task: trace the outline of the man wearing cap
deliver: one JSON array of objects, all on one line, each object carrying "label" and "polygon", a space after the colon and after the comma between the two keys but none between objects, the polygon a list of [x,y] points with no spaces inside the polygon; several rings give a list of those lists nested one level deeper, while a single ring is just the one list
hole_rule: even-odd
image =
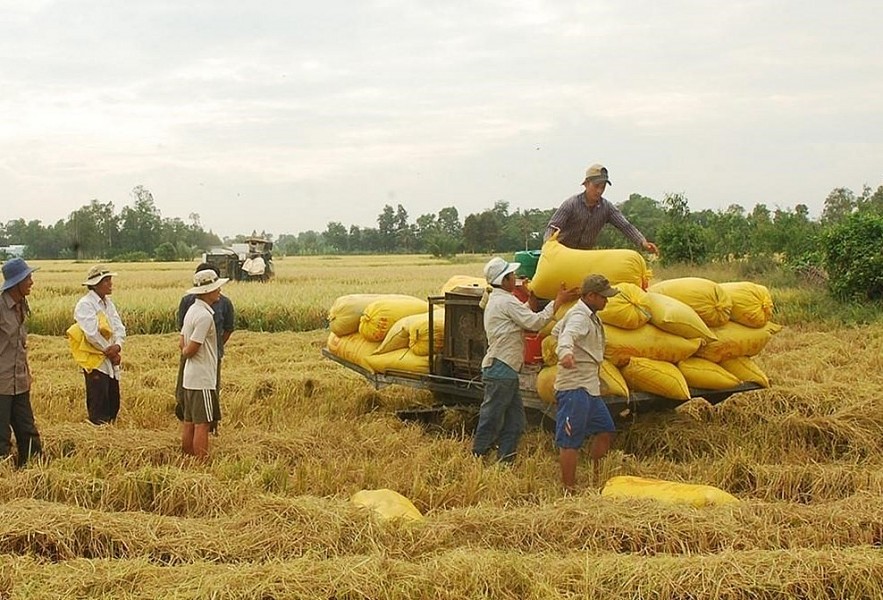
[{"label": "man wearing cap", "polygon": [[498,448],[498,458],[500,462],[511,463],[515,457],[519,440],[524,430],[525,422],[523,402],[520,394],[518,374],[523,364],[523,331],[537,331],[550,321],[558,307],[576,297],[577,290],[565,290],[563,284],[554,301],[550,303],[539,313],[534,312],[513,294],[516,284],[515,272],[521,263],[510,263],[496,256],[485,265],[484,272],[487,281],[492,287],[484,310],[483,321],[489,348],[482,361],[482,379],[484,386],[484,396],[474,437],[473,452],[474,456],[485,456],[496,441]]},{"label": "man wearing cap", "polygon": [[599,164],[592,164],[587,170],[583,184],[586,190],[569,198],[562,203],[550,220],[544,236],[544,241],[550,239],[554,233],[558,232],[557,240],[563,245],[575,249],[591,249],[595,246],[597,238],[605,224],[609,223],[618,229],[637,246],[658,255],[658,248],[654,243],[647,241],[643,234],[627,220],[619,209],[603,197],[607,185],[612,185],[607,168]]},{"label": "man wearing cap", "polygon": [[600,394],[600,366],[604,356],[605,340],[603,325],[596,313],[605,307],[609,298],[619,293],[603,275],[593,274],[585,277],[580,290],[580,299],[553,328],[552,335],[557,337],[558,366],[555,383],[557,409],[556,418],[556,444],[559,448],[559,457],[562,479],[566,491],[574,490],[579,450],[587,437],[591,436],[591,453],[594,477],[597,484],[600,472],[600,461],[609,449],[615,430],[613,420]]},{"label": "man wearing cap", "polygon": [[74,310],[74,319],[81,329],[86,341],[104,355],[104,359],[96,368],[89,370],[83,369],[86,388],[86,402],[89,422],[98,425],[115,422],[120,406],[120,382],[121,347],[126,335],[126,330],[119,314],[110,297],[113,289],[113,278],[116,274],[103,265],[96,265],[89,269],[86,280],[81,284],[89,290],[77,303]]},{"label": "man wearing cap", "polygon": [[[211,307],[214,312],[213,316],[217,334],[218,350],[217,387],[219,396],[221,384],[221,367],[225,345],[235,328],[235,313],[233,304],[227,296],[221,294],[218,299]],[[176,415],[181,421],[183,418],[183,369],[185,361],[183,355],[180,362],[176,390]],[[184,317],[189,309],[194,303],[196,299],[195,294],[184,294],[179,303],[177,318],[177,325],[179,332],[183,326]],[[221,419],[220,406],[218,403],[214,408],[214,420],[211,427],[212,432],[216,434],[218,421]],[[197,267],[195,272],[209,269],[220,275],[217,267],[208,263],[200,263]]]},{"label": "man wearing cap", "polygon": [[185,361],[183,373],[183,397],[182,450],[186,454],[204,458],[208,455],[208,438],[212,423],[217,420],[213,410],[219,403],[217,388],[218,348],[217,330],[212,307],[218,300],[221,294],[220,287],[229,280],[218,277],[217,273],[209,268],[196,272],[193,278],[193,286],[185,293],[195,295],[195,300],[184,317],[179,344]]},{"label": "man wearing cap", "polygon": [[16,465],[21,467],[32,457],[42,454],[40,436],[36,427],[30,399],[31,378],[27,355],[27,338],[26,319],[30,312],[26,298],[30,293],[33,283],[32,274],[37,268],[30,268],[22,258],[14,258],[2,264],[3,283],[0,295],[0,459],[9,454],[11,441],[10,427],[15,436],[18,453]]}]

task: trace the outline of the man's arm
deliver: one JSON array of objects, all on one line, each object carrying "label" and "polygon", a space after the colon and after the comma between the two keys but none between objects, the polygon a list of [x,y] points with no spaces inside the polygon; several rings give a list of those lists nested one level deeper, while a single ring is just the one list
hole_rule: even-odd
[{"label": "man's arm", "polygon": [[654,243],[648,241],[645,237],[635,226],[631,224],[617,207],[611,204],[608,218],[608,222],[618,229],[637,246],[646,250],[654,254],[658,254],[658,249]]}]

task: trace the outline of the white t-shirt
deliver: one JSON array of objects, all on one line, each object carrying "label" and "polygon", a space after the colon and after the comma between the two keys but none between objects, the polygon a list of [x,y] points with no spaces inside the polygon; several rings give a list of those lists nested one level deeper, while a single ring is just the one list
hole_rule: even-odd
[{"label": "white t-shirt", "polygon": [[191,341],[199,342],[201,346],[195,354],[186,360],[183,373],[183,388],[193,390],[215,389],[217,385],[217,368],[218,362],[217,335],[212,308],[198,297],[185,315],[181,332],[184,339],[185,346]]}]

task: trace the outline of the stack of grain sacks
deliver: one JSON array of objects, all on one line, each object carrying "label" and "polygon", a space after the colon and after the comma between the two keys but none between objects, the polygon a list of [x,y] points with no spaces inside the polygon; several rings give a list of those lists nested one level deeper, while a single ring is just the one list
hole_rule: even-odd
[{"label": "stack of grain sacks", "polygon": [[[691,277],[663,281],[649,286],[651,274],[641,254],[630,250],[573,250],[551,239],[543,247],[531,289],[540,298],[553,298],[562,282],[568,287],[578,287],[587,274],[600,273],[609,279],[620,291],[598,315],[604,324],[607,344],[601,371],[602,395],[628,396],[630,392],[647,392],[677,400],[690,398],[690,388],[713,390],[731,388],[745,381],[768,387],[768,378],[752,359],[781,327],[771,322],[773,303],[767,287],[750,282],[717,283],[706,279]],[[549,336],[554,322],[542,330],[544,366],[537,378],[537,390],[541,398],[554,403],[554,380],[557,367],[556,338]],[[569,309],[569,305],[559,309],[555,322]]]}]

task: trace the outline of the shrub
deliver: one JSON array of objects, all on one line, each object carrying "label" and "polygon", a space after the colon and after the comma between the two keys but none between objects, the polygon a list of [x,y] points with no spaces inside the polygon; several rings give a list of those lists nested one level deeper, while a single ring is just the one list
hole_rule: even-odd
[{"label": "shrub", "polygon": [[825,265],[829,278],[829,287],[833,295],[841,299],[855,299],[878,300],[883,299],[883,216],[866,213],[854,213],[825,232],[823,237],[825,256]]}]

